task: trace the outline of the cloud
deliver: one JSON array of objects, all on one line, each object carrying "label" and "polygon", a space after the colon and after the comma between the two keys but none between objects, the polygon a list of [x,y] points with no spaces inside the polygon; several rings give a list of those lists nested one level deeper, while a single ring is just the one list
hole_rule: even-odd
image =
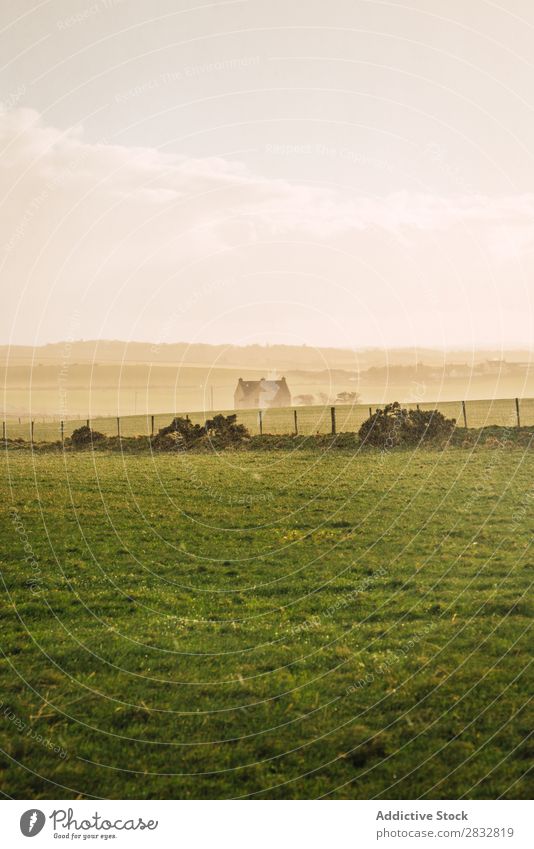
[{"label": "cloud", "polygon": [[[354,188],[267,178],[241,162],[218,157],[194,158],[150,148],[89,141],[81,126],[62,130],[47,125],[40,114],[31,109],[14,109],[0,115],[0,265],[4,279],[11,281],[3,298],[0,335],[8,340],[12,329],[28,338],[35,332],[45,339],[60,338],[71,314],[79,310],[86,326],[80,333],[97,337],[106,319],[105,336],[122,336],[135,318],[144,335],[158,335],[158,324],[169,309],[178,309],[187,291],[226,274],[239,282],[226,288],[217,306],[211,296],[176,330],[177,338],[191,338],[191,321],[201,322],[216,308],[224,316],[228,303],[259,302],[267,294],[257,278],[269,268],[271,292],[295,302],[286,309],[288,325],[294,326],[302,320],[300,303],[313,301],[316,313],[328,308],[342,323],[351,317],[350,300],[331,301],[321,281],[300,290],[293,274],[323,276],[357,294],[358,301],[378,317],[395,313],[398,298],[409,315],[416,316],[424,293],[422,280],[431,280],[436,303],[458,309],[467,294],[480,301],[500,297],[514,303],[526,322],[521,305],[534,247],[534,194],[489,197],[469,193],[442,197],[420,192],[397,192],[384,196],[357,195]],[[325,247],[321,260],[307,246]],[[288,246],[266,247],[273,238]]]},{"label": "cloud", "polygon": [[164,210],[167,224],[179,229],[203,226],[206,233],[218,231],[217,242],[224,242],[224,219],[253,221],[255,236],[291,233],[308,234],[315,239],[333,239],[371,229],[381,230],[400,239],[418,233],[439,233],[455,227],[475,229],[496,257],[511,258],[524,250],[530,250],[533,242],[534,194],[494,197],[463,195],[442,198],[422,193],[398,192],[380,197],[355,196],[352,190],[294,183],[280,179],[266,179],[240,163],[218,157],[190,158],[153,149],[87,142],[80,126],[63,131],[46,125],[37,111],[18,108],[0,115],[0,143],[3,154],[0,172],[1,207],[7,234],[32,199],[47,191],[50,206],[58,207],[50,219],[57,219],[57,213],[81,203],[101,214],[122,201],[129,205],[125,213],[133,230]]}]

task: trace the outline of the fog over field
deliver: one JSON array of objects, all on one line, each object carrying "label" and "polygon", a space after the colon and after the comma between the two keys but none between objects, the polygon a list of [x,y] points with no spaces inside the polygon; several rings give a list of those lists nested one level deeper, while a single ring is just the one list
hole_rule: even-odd
[{"label": "fog over field", "polygon": [[318,349],[306,346],[222,346],[175,344],[154,344],[88,341],[59,343],[38,348],[24,347],[0,348],[0,373],[3,401],[0,405],[5,417],[51,416],[66,418],[202,411],[234,408],[234,389],[240,377],[250,380],[286,376],[294,405],[337,403],[339,397],[356,397],[361,403],[379,404],[395,400],[427,403],[438,401],[526,397],[534,397],[534,370],[531,354],[525,350],[440,351],[435,349],[358,350]]}]

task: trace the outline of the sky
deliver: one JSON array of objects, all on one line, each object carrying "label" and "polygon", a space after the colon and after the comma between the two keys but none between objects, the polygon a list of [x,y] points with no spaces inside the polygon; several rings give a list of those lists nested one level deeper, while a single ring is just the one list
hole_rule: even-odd
[{"label": "sky", "polygon": [[169,0],[3,0],[0,9],[0,250],[1,276],[0,344],[35,344],[85,338],[246,344],[260,342],[355,347],[534,347],[534,97],[534,7],[526,0],[507,0],[505,5],[484,0],[411,0],[405,3],[370,0],[250,0],[213,3]]}]

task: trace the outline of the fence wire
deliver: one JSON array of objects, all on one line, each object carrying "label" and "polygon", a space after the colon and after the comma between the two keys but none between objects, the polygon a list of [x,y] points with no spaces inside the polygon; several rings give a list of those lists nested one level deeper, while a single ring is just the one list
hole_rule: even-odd
[{"label": "fence wire", "polygon": [[[187,413],[160,413],[152,415],[144,415],[68,420],[61,423],[59,419],[9,419],[3,422],[4,438],[38,442],[55,442],[70,437],[73,431],[89,423],[91,428],[110,437],[119,435],[123,437],[148,436],[157,434],[159,429],[169,425],[175,415],[188,416],[194,424],[203,424],[218,413],[209,411],[197,412]],[[265,434],[281,435],[297,433],[303,435],[327,434],[332,432],[332,409],[330,405],[320,406],[298,407],[259,410],[217,411],[225,415],[235,414],[239,423],[244,425],[252,435]],[[490,426],[514,427],[518,425],[518,406],[520,426],[534,426],[534,398],[500,399],[476,401],[454,401],[419,404],[421,410],[437,410],[447,417],[456,419],[458,427],[464,427],[464,408],[468,428],[480,428]],[[356,432],[377,406],[360,404],[334,407],[336,433]],[[416,408],[417,404],[402,404],[408,408]]]}]

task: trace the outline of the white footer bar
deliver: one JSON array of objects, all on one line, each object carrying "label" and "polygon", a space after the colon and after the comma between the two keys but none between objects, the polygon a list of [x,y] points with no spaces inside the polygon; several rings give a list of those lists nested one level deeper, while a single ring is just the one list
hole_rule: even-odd
[{"label": "white footer bar", "polygon": [[512,849],[526,849],[534,846],[532,819],[532,803],[525,801],[269,801],[181,801],[163,800],[71,801],[37,800],[34,807],[30,801],[2,801],[0,808],[2,846],[46,847],[66,845],[174,847],[217,849],[320,849],[327,847],[363,849],[370,847],[392,847],[416,849],[438,849],[448,847],[508,847]]}]

